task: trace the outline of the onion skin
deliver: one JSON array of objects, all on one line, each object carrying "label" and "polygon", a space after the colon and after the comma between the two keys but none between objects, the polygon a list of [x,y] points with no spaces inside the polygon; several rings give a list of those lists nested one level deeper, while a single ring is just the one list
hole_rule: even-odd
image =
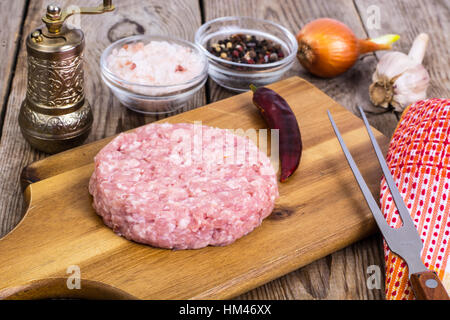
[{"label": "onion skin", "polygon": [[381,50],[391,49],[391,42],[396,41],[399,37],[395,35],[380,37],[378,41],[370,39],[358,39],[350,28],[344,24],[336,20],[328,18],[322,18],[313,21],[305,25],[296,36],[299,46],[297,57],[302,66],[313,74],[320,77],[327,78],[333,77],[341,74],[353,66],[361,54]]}]

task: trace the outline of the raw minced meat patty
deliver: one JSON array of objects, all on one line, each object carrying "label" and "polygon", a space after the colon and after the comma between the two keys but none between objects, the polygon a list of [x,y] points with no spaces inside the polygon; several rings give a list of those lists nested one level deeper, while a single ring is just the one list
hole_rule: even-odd
[{"label": "raw minced meat patty", "polygon": [[220,246],[226,245],[247,234],[261,224],[262,220],[272,212],[278,193],[276,175],[268,157],[248,138],[236,135],[227,130],[187,123],[173,124],[151,124],[138,128],[134,132],[121,134],[102,149],[95,158],[95,169],[89,184],[89,191],[93,196],[93,206],[104,222],[118,234],[128,239],[161,248],[192,249],[204,247],[209,245]]}]

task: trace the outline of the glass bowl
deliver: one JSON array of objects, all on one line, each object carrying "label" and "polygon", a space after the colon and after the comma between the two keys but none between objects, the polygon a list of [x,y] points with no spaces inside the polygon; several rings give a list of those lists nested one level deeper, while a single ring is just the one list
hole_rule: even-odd
[{"label": "glass bowl", "polygon": [[[132,110],[140,113],[149,114],[165,114],[173,112],[185,106],[197,91],[202,88],[206,81],[208,74],[208,61],[201,48],[193,43],[179,39],[170,37],[154,35],[138,35],[121,39],[113,43],[105,49],[100,58],[101,74],[102,79],[107,86],[111,89],[113,93],[123,105]],[[164,41],[190,48],[201,57],[203,68],[199,74],[193,78],[185,82],[173,85],[148,85],[127,81],[117,76],[108,68],[106,59],[114,49],[118,49],[125,45],[140,42],[147,44],[152,41]]]},{"label": "glass bowl", "polygon": [[[202,25],[197,31],[195,37],[195,43],[200,46],[207,57],[209,62],[209,74],[212,79],[221,86],[234,91],[241,92],[248,91],[250,83],[256,86],[263,86],[278,81],[283,75],[292,65],[297,53],[298,45],[295,36],[284,27],[271,21],[257,19],[249,17],[222,17],[210,21]],[[209,52],[208,49],[212,44],[229,37],[234,34],[240,34],[253,35],[258,38],[271,40],[280,45],[286,56],[280,60],[274,62],[263,64],[248,64],[229,61],[216,56]]]}]

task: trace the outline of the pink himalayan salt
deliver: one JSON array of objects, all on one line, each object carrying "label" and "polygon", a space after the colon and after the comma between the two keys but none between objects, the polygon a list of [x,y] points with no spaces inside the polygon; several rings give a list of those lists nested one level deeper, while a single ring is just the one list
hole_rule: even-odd
[{"label": "pink himalayan salt", "polygon": [[107,59],[107,67],[116,76],[124,80],[145,85],[174,85],[186,82],[200,74],[204,66],[202,59],[199,55],[190,48],[164,41],[152,41],[145,45],[141,42],[133,44],[125,44],[121,49],[114,49]]}]

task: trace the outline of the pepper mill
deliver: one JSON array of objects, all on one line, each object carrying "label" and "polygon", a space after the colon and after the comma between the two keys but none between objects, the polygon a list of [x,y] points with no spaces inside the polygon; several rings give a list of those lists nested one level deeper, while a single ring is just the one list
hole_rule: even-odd
[{"label": "pepper mill", "polygon": [[35,30],[29,34],[26,40],[28,59],[28,71],[26,96],[21,106],[19,117],[19,126],[24,137],[34,148],[47,153],[56,153],[82,144],[89,134],[93,123],[93,117],[90,105],[85,97],[84,87],[83,52],[85,44],[83,32],[79,29],[67,27],[64,23],[67,18],[74,14],[99,14],[115,10],[111,0],[107,1],[104,0],[102,5],[95,7],[83,7],[68,11],[62,11],[60,7],[55,5],[48,5],[46,14],[42,19],[45,25]]}]

